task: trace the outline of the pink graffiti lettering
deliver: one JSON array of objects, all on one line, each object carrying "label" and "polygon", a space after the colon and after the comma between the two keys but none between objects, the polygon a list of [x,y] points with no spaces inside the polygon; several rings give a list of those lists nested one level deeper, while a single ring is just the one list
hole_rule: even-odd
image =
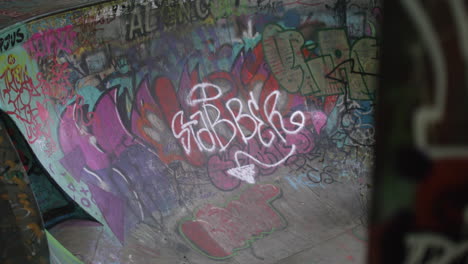
[{"label": "pink graffiti lettering", "polygon": [[73,25],[69,25],[62,28],[50,30],[45,32],[37,33],[31,36],[31,37],[24,45],[24,47],[32,57],[36,59],[45,56],[54,55],[58,55],[62,51],[71,54],[72,52],[71,48],[74,46],[74,42],[76,38],[77,33],[73,31]]}]

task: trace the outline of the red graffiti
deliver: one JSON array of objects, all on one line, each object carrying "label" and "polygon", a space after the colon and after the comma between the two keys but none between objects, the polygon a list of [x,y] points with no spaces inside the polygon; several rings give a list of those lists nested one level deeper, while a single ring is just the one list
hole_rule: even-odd
[{"label": "red graffiti", "polygon": [[69,63],[59,63],[56,57],[52,57],[50,61],[47,64],[47,71],[45,75],[41,72],[37,74],[37,78],[40,83],[41,91],[43,95],[48,97],[53,100],[58,100],[63,104],[67,102],[67,100],[71,99],[71,95],[72,85],[69,80],[70,72],[68,67]]},{"label": "red graffiti", "polygon": [[28,67],[16,63],[16,59],[13,54],[8,57],[8,65],[4,72],[0,76],[0,80],[4,81],[4,87],[1,93],[1,99],[6,103],[7,109],[6,113],[15,117],[22,122],[25,127],[25,132],[28,142],[31,144],[35,143],[40,137],[44,137],[46,140],[43,147],[44,152],[50,157],[57,149],[57,144],[53,139],[51,129],[52,125],[49,111],[47,107],[48,103],[52,100],[61,105],[67,105],[70,99],[75,98],[78,103],[67,106],[73,108],[74,119],[83,123],[89,123],[92,118],[92,113],[85,113],[89,116],[83,116],[85,111],[82,110],[83,104],[83,98],[72,93],[72,86],[69,81],[69,72],[67,63],[59,64],[55,58],[52,59],[46,78],[41,72],[36,76],[38,83],[34,84],[33,80],[28,71]]},{"label": "red graffiti", "polygon": [[192,219],[183,220],[179,226],[179,230],[186,240],[196,249],[212,258],[226,258],[231,257],[239,250],[250,247],[252,242],[257,240],[275,231],[286,227],[286,222],[275,210],[270,203],[277,198],[281,192],[279,188],[273,185],[256,185],[247,190],[240,196],[238,200],[233,200],[224,207],[219,207],[209,204],[200,209]]},{"label": "red graffiti", "polygon": [[26,135],[30,143],[34,143],[39,137],[42,134],[43,126],[39,121],[39,109],[40,105],[34,105],[32,102],[33,97],[41,96],[40,95],[37,88],[34,84],[31,77],[28,72],[27,66],[16,64],[16,59],[14,55],[9,55],[8,60],[8,65],[3,73],[0,77],[4,82],[4,87],[1,93],[1,98],[8,106],[7,114],[13,115],[25,125]]},{"label": "red graffiti", "polygon": [[172,81],[165,77],[157,78],[154,83],[154,92],[150,91],[147,79],[141,83],[136,97],[138,103],[132,114],[132,127],[135,134],[154,147],[162,161],[166,163],[176,160],[185,160],[196,167],[208,166],[208,174],[213,184],[221,190],[232,190],[241,184],[228,170],[248,165],[255,166],[255,174],[266,175],[272,174],[287,156],[296,153],[307,153],[314,148],[314,135],[308,127],[316,126],[315,131],[319,134],[326,121],[326,116],[322,115],[318,123],[317,112],[291,110],[298,106],[304,105],[305,97],[280,92],[279,85],[275,78],[265,67],[260,43],[255,49],[244,56],[240,56],[234,63],[230,72],[218,71],[201,78],[197,68],[190,72],[185,67],[179,83],[179,89],[175,89]]},{"label": "red graffiti", "polygon": [[[88,126],[93,122],[94,116],[94,112],[89,112],[85,109],[84,98],[75,92],[75,90],[69,80],[70,78],[70,71],[68,63],[59,63],[56,57],[51,57],[47,69],[47,75],[40,73],[37,74],[37,78],[40,84],[41,93],[48,98],[43,101],[44,106],[49,101],[54,101],[54,103],[62,106],[66,106],[67,109],[71,109],[71,111],[64,111],[68,114],[72,114],[74,119],[78,124]],[[69,104],[70,101],[75,101],[71,104]]]}]

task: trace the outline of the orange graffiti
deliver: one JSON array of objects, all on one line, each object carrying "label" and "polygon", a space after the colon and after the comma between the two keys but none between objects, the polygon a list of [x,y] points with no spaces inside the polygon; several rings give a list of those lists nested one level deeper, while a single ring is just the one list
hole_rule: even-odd
[{"label": "orange graffiti", "polygon": [[31,223],[27,225],[27,229],[32,231],[33,234],[35,238],[37,238],[39,241],[44,235],[44,233],[37,223]]},{"label": "orange graffiti", "polygon": [[23,180],[15,176],[13,179],[12,179],[15,184],[17,184],[20,189],[26,189],[27,183]]}]

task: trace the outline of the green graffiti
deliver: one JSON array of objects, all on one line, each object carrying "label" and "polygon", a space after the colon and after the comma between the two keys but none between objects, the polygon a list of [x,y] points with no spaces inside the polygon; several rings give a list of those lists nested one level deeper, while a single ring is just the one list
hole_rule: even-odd
[{"label": "green graffiti", "polygon": [[[364,38],[358,40],[350,47],[345,29],[330,29],[318,31],[318,40],[314,46],[307,45],[302,33],[296,30],[284,29],[280,26],[275,24],[269,24],[263,31],[263,42],[265,57],[270,68],[282,88],[291,93],[300,93],[304,95],[326,96],[344,93],[347,88],[351,99],[360,100],[372,100],[377,81],[378,63],[378,50],[377,41],[373,38]],[[310,59],[304,55],[304,50],[310,51],[318,48],[320,55]]]}]

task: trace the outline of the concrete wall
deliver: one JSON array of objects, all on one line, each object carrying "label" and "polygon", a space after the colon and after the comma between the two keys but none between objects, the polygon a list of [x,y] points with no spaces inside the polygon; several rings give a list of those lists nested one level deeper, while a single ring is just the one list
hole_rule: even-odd
[{"label": "concrete wall", "polygon": [[213,263],[223,260],[228,263],[329,263],[360,262],[364,260],[369,179],[373,163],[374,127],[373,114],[379,59],[379,27],[382,17],[380,5],[374,1],[302,1],[194,0],[190,1],[117,1],[62,13],[7,28],[0,33],[0,107],[15,121],[43,165],[61,188],[102,225],[105,242],[92,254],[78,256],[87,263]]}]

